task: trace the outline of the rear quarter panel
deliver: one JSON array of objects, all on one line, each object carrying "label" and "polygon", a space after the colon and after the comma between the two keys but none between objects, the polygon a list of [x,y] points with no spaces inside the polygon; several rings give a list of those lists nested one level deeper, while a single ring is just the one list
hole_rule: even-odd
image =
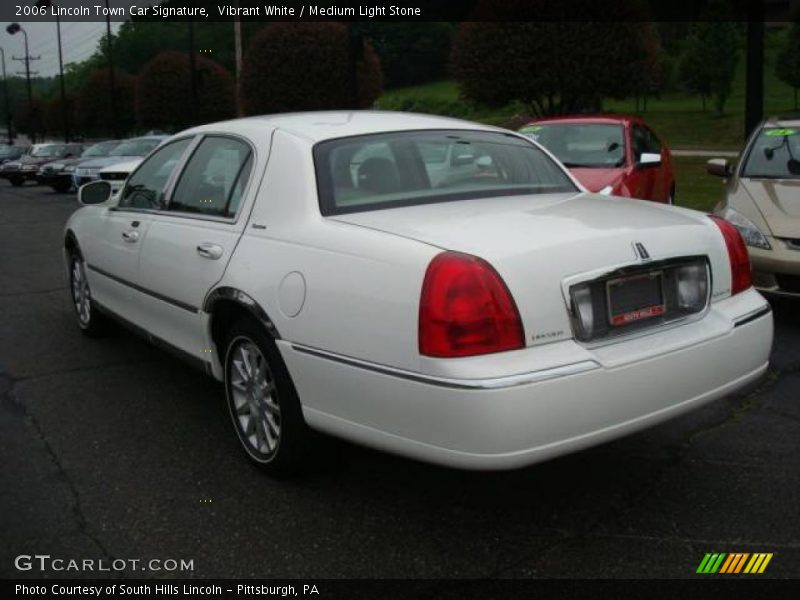
[{"label": "rear quarter panel", "polygon": [[[277,130],[274,139],[273,152],[251,218],[220,285],[236,287],[251,295],[265,310],[284,340],[361,359],[413,370],[420,369],[417,338],[419,298],[425,271],[429,262],[440,251],[436,247],[378,231],[328,220],[322,217],[318,207],[314,167],[309,142]],[[295,317],[286,305],[285,280],[290,274],[299,274],[305,287],[302,308]],[[299,277],[291,275],[293,289],[288,295],[296,296]]]}]

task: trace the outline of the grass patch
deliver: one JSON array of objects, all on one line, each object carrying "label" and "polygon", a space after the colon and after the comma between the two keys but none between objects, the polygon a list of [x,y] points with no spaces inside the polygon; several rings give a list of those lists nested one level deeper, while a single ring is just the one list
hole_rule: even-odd
[{"label": "grass patch", "polygon": [[722,179],[708,174],[705,167],[707,158],[691,157],[673,157],[676,175],[676,196],[675,201],[676,205],[706,212],[710,212],[722,197],[724,188]]}]

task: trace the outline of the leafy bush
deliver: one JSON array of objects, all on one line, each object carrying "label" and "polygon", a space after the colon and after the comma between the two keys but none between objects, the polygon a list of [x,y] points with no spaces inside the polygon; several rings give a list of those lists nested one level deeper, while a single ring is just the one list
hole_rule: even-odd
[{"label": "leafy bush", "polygon": [[381,62],[387,88],[412,85],[442,79],[447,75],[447,71],[453,28],[453,24],[440,22],[420,23],[407,22],[401,23],[373,22],[360,22],[355,25],[360,33],[370,39]]},{"label": "leafy bush", "polygon": [[800,22],[795,21],[787,31],[784,43],[777,57],[775,67],[775,74],[780,80],[793,88],[794,92],[794,109],[798,110],[798,88],[800,88]]},{"label": "leafy bush", "polygon": [[410,96],[389,96],[380,100],[379,109],[386,110],[421,113],[448,116],[467,119],[471,118],[475,112],[475,108],[466,102],[455,100],[448,100],[422,95],[412,95]]},{"label": "leafy bush", "polygon": [[357,108],[370,107],[380,94],[382,87],[382,75],[379,60],[370,43],[364,43],[357,61],[358,99],[354,102],[352,95],[352,75],[350,65],[350,39],[347,27],[339,23],[276,23],[265,26],[252,40],[244,57],[240,83],[240,101],[244,113],[248,115],[292,111]]},{"label": "leafy bush", "polygon": [[[454,40],[451,58],[453,72],[464,98],[495,107],[519,100],[530,113],[539,115],[601,109],[602,97],[622,98],[633,94],[644,93],[657,84],[649,76],[660,52],[655,27],[642,27],[642,15],[636,12],[635,4],[609,0],[580,0],[568,3],[553,3],[548,0],[483,0],[476,6],[475,21],[461,24]],[[541,14],[541,21],[524,20],[529,14]],[[614,14],[620,22],[607,22],[607,14]],[[581,21],[570,20],[576,14],[581,14]]]},{"label": "leafy bush", "polygon": [[[732,21],[718,20],[705,20],[692,24],[689,37],[685,40],[678,67],[679,77],[687,91],[701,96],[703,111],[706,107],[706,100],[711,97],[718,114],[723,114],[725,104],[732,91],[732,86],[739,58],[739,50],[741,43],[740,35],[736,24]],[[707,13],[718,17],[726,15],[727,5],[724,1],[712,2],[706,7]]]},{"label": "leafy bush", "polygon": [[136,82],[136,77],[124,71],[115,69],[114,74],[115,105],[116,113],[112,112],[112,107],[110,99],[110,79],[108,69],[102,68],[94,71],[88,76],[78,95],[76,118],[80,129],[87,135],[122,135],[131,130],[134,124],[134,98]]},{"label": "leafy bush", "polygon": [[43,116],[44,112],[44,103],[38,95],[34,94],[30,105],[27,99],[21,99],[16,102],[12,113],[13,117],[14,127],[17,131],[26,133],[30,136],[42,136],[45,131]]},{"label": "leafy bush", "polygon": [[174,51],[166,51],[157,55],[144,66],[137,80],[135,108],[138,123],[147,128],[155,128],[175,131],[200,123],[219,121],[235,116],[235,85],[232,75],[223,67],[214,61],[201,56],[195,56],[197,98],[193,116],[191,95],[190,59],[187,54]]},{"label": "leafy bush", "polygon": [[[65,115],[62,111],[62,105],[60,92],[43,104],[43,124],[46,131],[52,135],[63,135],[64,131],[64,124],[63,120]],[[75,126],[75,98],[68,94],[66,96],[66,118],[68,119],[70,129],[74,134]]]}]

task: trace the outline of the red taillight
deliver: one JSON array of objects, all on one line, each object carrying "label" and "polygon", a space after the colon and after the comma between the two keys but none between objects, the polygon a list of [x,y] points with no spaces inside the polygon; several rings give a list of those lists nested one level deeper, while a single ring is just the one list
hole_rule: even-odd
[{"label": "red taillight", "polygon": [[508,289],[499,275],[486,261],[474,256],[453,252],[443,252],[433,259],[427,269],[422,288],[419,316],[419,349],[421,354],[436,357],[462,357],[524,348],[524,333],[519,313]]},{"label": "red taillight", "polygon": [[749,288],[752,286],[750,261],[748,252],[742,236],[735,226],[723,218],[712,215],[710,217],[721,231],[725,241],[729,257],[731,272],[731,295],[736,294]]}]

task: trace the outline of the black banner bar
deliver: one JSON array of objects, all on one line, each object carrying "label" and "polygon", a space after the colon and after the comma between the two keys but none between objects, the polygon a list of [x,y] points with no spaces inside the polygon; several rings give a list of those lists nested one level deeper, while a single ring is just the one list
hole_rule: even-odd
[{"label": "black banner bar", "polygon": [[555,598],[566,600],[573,598],[681,598],[696,597],[705,599],[721,597],[728,599],[747,596],[764,600],[788,597],[791,581],[762,579],[758,577],[706,575],[686,580],[497,580],[492,579],[390,580],[341,580],[319,579],[260,580],[252,579],[117,580],[109,579],[83,580],[77,579],[55,580],[6,580],[3,585],[6,598],[158,598],[163,599],[187,597],[217,599],[263,598],[296,598],[328,600],[384,600],[405,599],[454,600],[480,599]]},{"label": "black banner bar", "polygon": [[[181,0],[110,0],[107,10],[105,0],[59,0],[37,5],[37,0],[3,0],[0,4],[0,21],[54,21],[58,17],[62,21],[125,21],[129,20],[150,21],[273,21],[381,21],[385,22],[476,21],[662,21],[728,20],[745,22],[755,14],[763,14],[764,21],[788,21],[791,17],[792,3],[787,0],[730,0],[724,4],[724,11],[717,10],[712,0],[551,0],[310,0]],[[760,10],[753,10],[754,3],[760,6]]]}]

